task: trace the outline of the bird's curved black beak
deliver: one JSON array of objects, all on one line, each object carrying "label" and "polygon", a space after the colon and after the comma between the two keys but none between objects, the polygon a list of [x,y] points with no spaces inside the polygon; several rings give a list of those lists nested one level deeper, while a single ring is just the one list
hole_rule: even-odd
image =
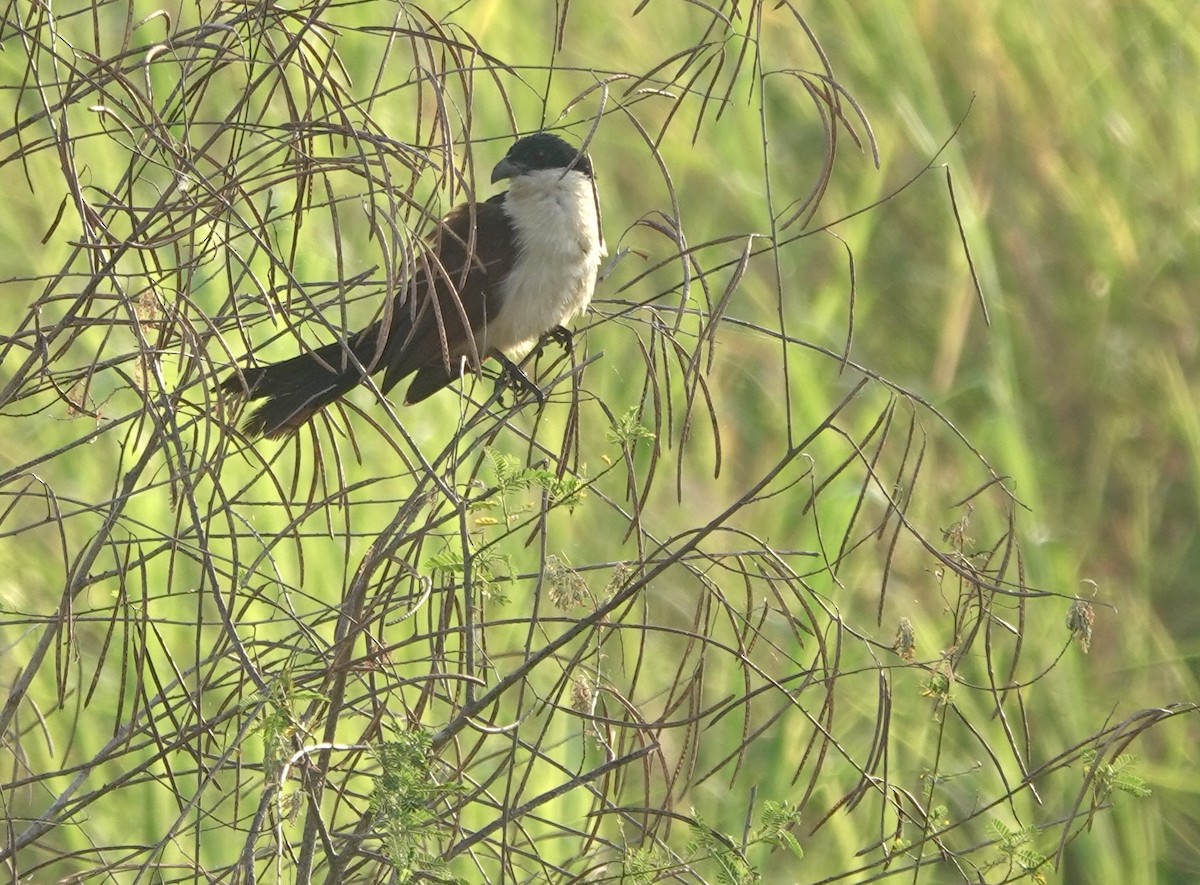
[{"label": "bird's curved black beak", "polygon": [[491,177],[491,181],[493,184],[504,179],[509,179],[519,174],[523,171],[523,167],[516,163],[506,156],[494,167]]}]

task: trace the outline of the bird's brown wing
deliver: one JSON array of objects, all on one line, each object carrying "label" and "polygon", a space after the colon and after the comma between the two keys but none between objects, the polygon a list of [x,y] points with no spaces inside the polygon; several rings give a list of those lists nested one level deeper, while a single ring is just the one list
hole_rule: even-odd
[{"label": "bird's brown wing", "polygon": [[328,344],[279,363],[242,369],[229,375],[220,386],[227,394],[265,401],[249,416],[244,427],[248,434],[281,437],[292,432],[364,380],[364,375],[385,371],[382,388],[386,392],[404,377],[415,373],[406,401],[418,402],[461,376],[465,357],[472,365],[487,355],[476,351],[471,330],[483,330],[488,317],[497,315],[503,295],[502,283],[515,259],[516,243],[500,195],[484,203],[460,206],[443,219],[425,247],[422,269],[414,276],[411,299],[392,304],[388,315],[345,340]]},{"label": "bird's brown wing", "polygon": [[388,335],[379,364],[386,369],[381,389],[386,393],[405,376],[416,373],[405,400],[418,402],[461,376],[464,357],[472,367],[488,355],[476,352],[474,330],[481,330],[500,308],[502,282],[512,268],[517,246],[500,194],[486,202],[459,206],[440,222],[426,252],[414,300],[393,304]]}]

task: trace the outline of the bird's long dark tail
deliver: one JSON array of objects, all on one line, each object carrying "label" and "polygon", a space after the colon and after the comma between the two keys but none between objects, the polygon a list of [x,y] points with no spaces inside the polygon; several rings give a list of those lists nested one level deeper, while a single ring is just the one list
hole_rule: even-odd
[{"label": "bird's long dark tail", "polygon": [[346,344],[336,342],[282,362],[231,373],[220,385],[221,390],[231,395],[267,400],[250,414],[242,428],[248,435],[278,438],[292,433],[321,410],[343,396],[363,380],[362,366],[370,368],[377,344],[377,335],[367,330],[356,335]]}]

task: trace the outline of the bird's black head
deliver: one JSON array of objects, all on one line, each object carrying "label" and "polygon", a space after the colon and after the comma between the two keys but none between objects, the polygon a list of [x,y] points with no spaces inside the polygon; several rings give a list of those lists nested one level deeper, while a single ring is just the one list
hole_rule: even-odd
[{"label": "bird's black head", "polygon": [[549,169],[571,169],[592,178],[592,167],[588,156],[557,135],[547,132],[541,132],[519,139],[493,170],[491,181],[495,182],[530,172]]}]

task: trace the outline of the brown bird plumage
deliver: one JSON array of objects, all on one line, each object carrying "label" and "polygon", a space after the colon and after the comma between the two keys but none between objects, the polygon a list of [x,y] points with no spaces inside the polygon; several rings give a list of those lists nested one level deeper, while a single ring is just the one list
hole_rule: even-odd
[{"label": "brown bird plumage", "polygon": [[459,206],[443,219],[427,243],[427,256],[410,287],[411,299],[393,304],[392,314],[347,338],[279,363],[234,371],[219,386],[226,394],[264,401],[245,421],[244,432],[273,438],[288,435],[372,374],[383,370],[381,389],[385,394],[404,378],[412,376],[405,400],[411,404],[425,399],[492,356],[509,365],[506,355],[553,331],[589,303],[602,250],[589,159],[556,135],[540,133],[519,140],[494,170],[492,180],[513,179],[511,190],[483,202]]}]

